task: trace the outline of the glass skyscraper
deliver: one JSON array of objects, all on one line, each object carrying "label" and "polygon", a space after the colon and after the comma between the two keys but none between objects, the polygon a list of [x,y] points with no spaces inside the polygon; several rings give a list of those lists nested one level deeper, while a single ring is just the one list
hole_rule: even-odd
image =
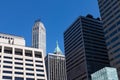
[{"label": "glass skyscraper", "polygon": [[102,20],[103,20],[103,24],[105,36],[106,42],[107,47],[110,61],[111,66],[117,68],[119,77],[120,79],[120,0],[98,0],[99,7]]},{"label": "glass skyscraper", "polygon": [[104,35],[103,30],[102,23],[99,18],[94,18],[90,15],[85,16],[87,17],[82,16],[78,17],[78,19],[68,28],[67,29],[64,33],[64,44],[66,60],[67,78],[69,80],[91,80],[91,76],[90,75],[96,71],[106,66],[109,66],[108,55],[107,56],[107,51],[105,43]]}]

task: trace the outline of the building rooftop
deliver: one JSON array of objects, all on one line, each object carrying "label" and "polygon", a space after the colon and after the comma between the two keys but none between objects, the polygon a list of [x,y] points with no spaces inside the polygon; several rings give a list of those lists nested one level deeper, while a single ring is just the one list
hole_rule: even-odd
[{"label": "building rooftop", "polygon": [[0,35],[4,35],[11,36],[24,39],[22,36],[20,36],[12,34],[8,34],[6,33],[0,32]]}]

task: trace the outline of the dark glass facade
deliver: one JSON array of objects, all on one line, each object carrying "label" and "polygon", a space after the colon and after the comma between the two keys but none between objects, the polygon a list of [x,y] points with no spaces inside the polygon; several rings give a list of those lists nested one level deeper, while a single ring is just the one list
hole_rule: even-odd
[{"label": "dark glass facade", "polygon": [[67,78],[69,80],[91,80],[91,76],[90,75],[96,71],[106,66],[109,66],[108,55],[107,56],[107,51],[105,43],[104,35],[103,30],[102,23],[98,18],[96,19],[94,18],[90,15],[89,15],[85,17],[81,16],[64,32],[64,44],[66,60]]},{"label": "dark glass facade", "polygon": [[103,24],[105,36],[106,43],[108,51],[110,61],[110,65],[113,67],[117,68],[119,78],[120,80],[120,0],[98,0],[99,7],[102,20],[103,20]]}]

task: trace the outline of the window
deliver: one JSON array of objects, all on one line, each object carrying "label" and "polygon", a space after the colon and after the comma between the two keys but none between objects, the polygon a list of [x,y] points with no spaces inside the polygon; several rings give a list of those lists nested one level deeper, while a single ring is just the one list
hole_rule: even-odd
[{"label": "window", "polygon": [[15,58],[15,60],[21,60],[22,62],[23,58]]},{"label": "window", "polygon": [[26,61],[33,62],[33,60],[27,59],[25,59]]},{"label": "window", "polygon": [[34,69],[30,68],[26,68],[26,70],[30,71],[34,71]]},{"label": "window", "polygon": [[23,70],[23,67],[15,67],[15,69]]},{"label": "window", "polygon": [[39,61],[37,60],[34,62],[43,63],[43,61]]},{"label": "window", "polygon": [[3,57],[7,59],[12,59],[12,57],[6,56]]},{"label": "window", "polygon": [[10,47],[4,47],[4,53],[12,54],[12,48]]},{"label": "window", "polygon": [[12,73],[12,71],[8,71],[4,70],[3,73],[13,74]]},{"label": "window", "polygon": [[34,73],[26,73],[26,75],[33,76],[34,76]]},{"label": "window", "polygon": [[25,56],[33,57],[32,56],[32,51],[28,50],[25,50]]},{"label": "window", "polygon": [[16,63],[14,64],[23,65],[23,63],[18,62],[14,62]]},{"label": "window", "polygon": [[26,63],[27,66],[33,66],[33,64]]},{"label": "window", "polygon": [[35,51],[35,57],[38,58],[42,58],[42,53],[37,51]]},{"label": "window", "polygon": [[43,67],[43,65],[36,65],[36,67]]},{"label": "window", "polygon": [[40,69],[36,69],[36,71],[40,72],[44,72],[44,70]]},{"label": "window", "polygon": [[12,77],[10,76],[3,76],[3,79],[7,79],[12,80]]},{"label": "window", "polygon": [[42,74],[37,74],[37,76],[45,77],[44,76],[46,75]]},{"label": "window", "polygon": [[15,80],[24,80],[24,78],[20,77],[15,77]]},{"label": "window", "polygon": [[10,61],[4,61],[4,63],[7,63],[12,64],[12,62]]},{"label": "window", "polygon": [[22,72],[15,72],[15,74],[19,74],[22,75],[24,73]]},{"label": "window", "polygon": [[22,49],[19,49],[15,48],[15,54],[18,55],[23,55]]},{"label": "window", "polygon": [[7,68],[12,69],[12,66],[8,66],[4,65],[3,68]]}]

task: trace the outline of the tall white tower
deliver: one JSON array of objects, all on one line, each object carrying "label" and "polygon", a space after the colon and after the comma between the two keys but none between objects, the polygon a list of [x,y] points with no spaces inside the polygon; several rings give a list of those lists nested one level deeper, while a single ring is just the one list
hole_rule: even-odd
[{"label": "tall white tower", "polygon": [[39,20],[36,20],[32,30],[32,47],[36,48],[43,49],[44,58],[46,55],[46,30],[43,23]]}]

